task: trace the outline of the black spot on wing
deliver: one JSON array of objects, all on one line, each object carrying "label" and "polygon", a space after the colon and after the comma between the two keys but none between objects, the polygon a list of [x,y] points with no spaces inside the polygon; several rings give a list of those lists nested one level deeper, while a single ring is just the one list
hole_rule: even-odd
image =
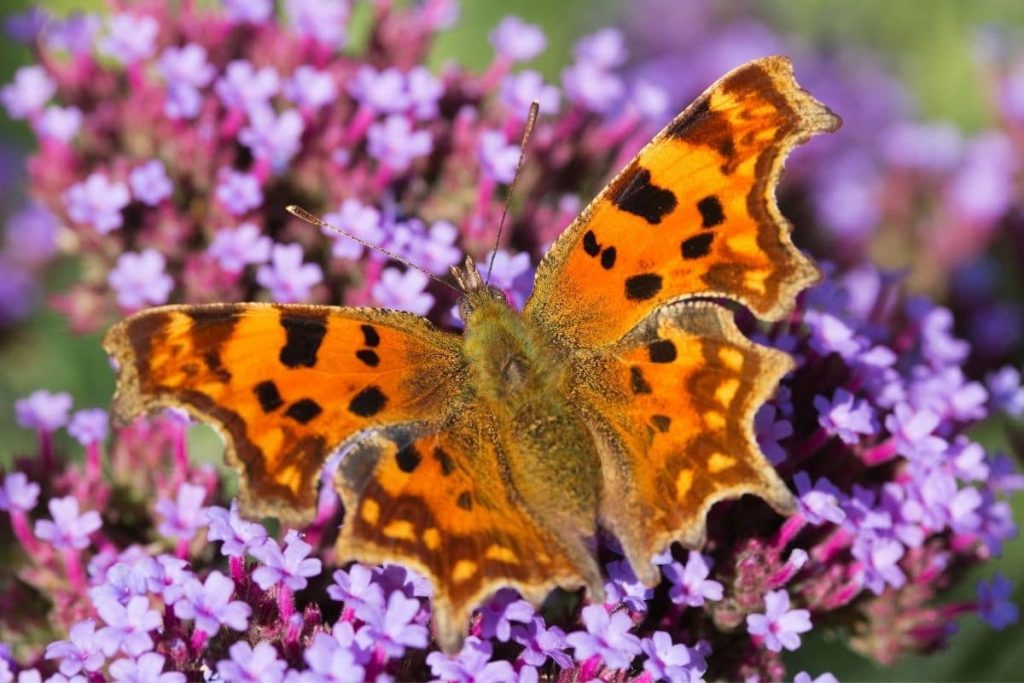
[{"label": "black spot on wing", "polygon": [[593,231],[588,230],[583,237],[583,247],[585,252],[592,257],[597,256],[601,249],[599,244]]},{"label": "black spot on wing", "polygon": [[664,339],[660,339],[653,342],[648,345],[648,352],[651,362],[656,363],[671,363],[677,358],[677,350],[675,344],[670,340]]},{"label": "black spot on wing", "polygon": [[712,228],[724,222],[725,218],[724,211],[721,203],[717,196],[713,195],[709,195],[701,199],[697,204],[697,208],[701,215],[703,228]]},{"label": "black spot on wing", "polygon": [[650,171],[637,165],[627,170],[612,189],[610,196],[613,203],[623,211],[639,216],[652,225],[658,224],[664,216],[672,212],[677,204],[677,199],[671,191],[653,184]]},{"label": "black spot on wing", "polygon": [[358,359],[368,366],[372,367],[376,367],[379,365],[380,359],[377,353],[371,349],[361,349],[355,352]]},{"label": "black spot on wing", "polygon": [[645,378],[640,368],[636,366],[631,366],[630,370],[631,380],[631,388],[634,394],[652,394],[652,388]]},{"label": "black spot on wing", "polygon": [[301,315],[287,312],[283,310],[280,316],[280,323],[286,334],[286,342],[279,354],[280,361],[287,367],[294,368],[302,366],[312,367],[316,364],[318,351],[327,330],[325,315]]},{"label": "black spot on wing", "polygon": [[412,473],[419,465],[422,459],[422,456],[412,443],[396,451],[396,462],[400,470],[406,473]]},{"label": "black spot on wing", "polygon": [[349,403],[348,410],[352,413],[361,417],[370,417],[381,411],[387,403],[387,398],[380,388],[374,385],[371,385],[364,388],[353,397]]},{"label": "black spot on wing", "polygon": [[433,452],[433,455],[440,465],[443,476],[448,476],[453,473],[455,466],[449,454],[440,447],[436,447]]},{"label": "black spot on wing", "polygon": [[651,415],[651,422],[658,431],[664,433],[670,429],[671,423],[671,418],[665,415],[657,414]]},{"label": "black spot on wing", "polygon": [[684,240],[681,245],[681,252],[684,259],[691,260],[701,258],[709,254],[711,245],[715,237],[714,233],[703,233]]},{"label": "black spot on wing", "polygon": [[609,270],[613,268],[616,260],[617,252],[615,247],[611,246],[604,249],[601,253],[600,263],[605,270]]},{"label": "black spot on wing", "polygon": [[215,378],[224,383],[229,383],[232,376],[229,370],[223,366],[219,351],[208,351],[203,355],[203,359],[208,369]]},{"label": "black spot on wing", "polygon": [[656,274],[648,273],[628,277],[625,282],[625,293],[627,298],[631,300],[640,301],[649,299],[655,296],[662,288],[663,278]]},{"label": "black spot on wing", "polygon": [[472,509],[473,505],[472,497],[469,491],[463,491],[458,495],[456,502],[457,506],[464,510],[468,511]]},{"label": "black spot on wing", "polygon": [[360,328],[363,334],[365,346],[374,347],[379,346],[380,340],[379,335],[374,327],[368,324],[363,324]]},{"label": "black spot on wing", "polygon": [[275,383],[269,379],[258,384],[254,387],[254,391],[262,410],[266,413],[273,412],[282,406],[284,402]]},{"label": "black spot on wing", "polygon": [[322,411],[321,407],[315,400],[308,398],[303,398],[290,405],[285,412],[286,416],[293,419],[301,424],[307,424],[318,416]]}]

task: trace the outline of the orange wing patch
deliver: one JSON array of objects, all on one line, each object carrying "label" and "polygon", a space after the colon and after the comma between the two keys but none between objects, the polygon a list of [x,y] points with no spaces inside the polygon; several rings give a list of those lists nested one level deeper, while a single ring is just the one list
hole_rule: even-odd
[{"label": "orange wing patch", "polygon": [[196,416],[214,422],[227,441],[227,460],[241,472],[240,503],[248,515],[273,515],[292,522],[307,521],[313,516],[320,471],[326,457],[355,433],[368,428],[408,422],[442,421],[450,409],[450,398],[459,392],[462,381],[460,338],[440,331],[422,318],[401,312],[294,305],[247,304],[154,307],[113,326],[104,339],[104,347],[119,362],[120,374],[114,405],[116,415],[125,421],[156,407],[181,407]]},{"label": "orange wing patch", "polygon": [[716,501],[753,492],[782,512],[792,510],[792,496],[758,447],[752,429],[753,415],[793,364],[787,354],[753,344],[739,333],[728,310],[709,303],[682,303],[664,309],[606,354],[591,358],[600,370],[581,368],[580,377],[600,377],[601,387],[580,380],[590,393],[581,397],[584,409],[596,416],[595,423],[608,425],[612,432],[598,437],[605,491],[615,492],[601,501],[601,522],[618,536],[637,575],[651,582],[658,576],[649,560],[674,540],[694,549],[703,544],[706,513]]},{"label": "orange wing patch", "polygon": [[459,650],[471,609],[504,585],[514,587],[527,599],[539,604],[554,587],[576,588],[588,584],[600,593],[600,573],[592,559],[586,567],[578,568],[562,548],[557,538],[532,519],[503,474],[503,457],[486,416],[467,410],[437,433],[425,433],[414,428],[393,428],[359,442],[342,459],[337,482],[347,513],[337,548],[340,561],[357,559],[366,562],[401,562],[429,576],[435,589],[433,604],[438,642],[448,653]]},{"label": "orange wing patch", "polygon": [[738,300],[762,318],[778,319],[791,308],[796,294],[819,277],[814,266],[792,246],[789,225],[779,212],[773,193],[788,151],[815,133],[837,129],[840,120],[796,84],[789,60],[773,56],[746,64],[722,78],[656,136],[561,235],[538,267],[535,289],[525,309],[541,328],[552,327],[575,344],[593,347],[615,342],[663,303],[694,296],[720,296]]}]

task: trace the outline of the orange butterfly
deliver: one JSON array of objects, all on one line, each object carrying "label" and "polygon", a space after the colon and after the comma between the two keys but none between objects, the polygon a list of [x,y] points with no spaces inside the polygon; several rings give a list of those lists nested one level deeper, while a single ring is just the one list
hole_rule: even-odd
[{"label": "orange butterfly", "polygon": [[502,294],[484,283],[470,259],[454,274],[462,290],[463,336],[440,330],[422,317],[390,310],[250,303],[161,307],[138,313],[110,329],[103,344],[120,366],[115,412],[126,420],[154,407],[177,406],[217,426],[227,441],[227,460],[241,472],[241,510],[250,516],[271,515],[296,524],[312,519],[321,467],[329,453],[346,447],[336,481],[347,514],[336,546],[339,561],[401,562],[431,577],[437,640],[448,651],[459,647],[470,611],[495,590],[509,585],[537,604],[554,588],[586,588],[593,599],[602,599],[602,574],[588,544],[599,524],[617,536],[639,579],[651,586],[660,577],[650,558],[676,540],[691,548],[703,544],[706,511],[718,500],[753,492],[782,513],[793,509],[792,495],[756,446],[752,417],[793,363],[786,354],[749,342],[736,328],[731,311],[707,299],[724,297],[744,305],[760,318],[777,321],[791,309],[797,293],[817,280],[817,269],[791,244],[790,227],[777,208],[774,191],[786,153],[814,133],[837,129],[840,120],[796,84],[788,59],[773,56],[746,64],[723,77],[659,133],[562,234],[538,266],[533,294],[521,313],[510,308]]}]

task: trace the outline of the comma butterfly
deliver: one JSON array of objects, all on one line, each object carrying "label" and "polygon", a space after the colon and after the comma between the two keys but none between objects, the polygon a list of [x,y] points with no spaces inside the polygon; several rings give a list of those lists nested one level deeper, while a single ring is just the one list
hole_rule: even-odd
[{"label": "comma butterfly", "polygon": [[754,441],[752,417],[793,364],[787,354],[751,343],[738,331],[731,312],[711,299],[737,301],[763,320],[780,320],[793,306],[795,295],[818,279],[816,267],[794,247],[773,193],[787,152],[816,133],[837,129],[840,120],[795,83],[789,60],[773,56],[748,63],[723,77],[661,131],[560,236],[538,266],[534,290],[522,313],[511,308],[502,294],[484,283],[471,260],[454,272],[462,291],[463,336],[444,331],[419,316],[393,310],[253,303],[167,306],[138,313],[110,329],[103,344],[120,364],[115,411],[125,421],[153,407],[177,406],[217,426],[227,441],[227,460],[241,473],[241,511],[300,523],[312,519],[322,465],[331,452],[346,447],[335,482],[347,511],[336,547],[339,561],[402,562],[432,579],[437,640],[451,652],[463,639],[470,611],[497,589],[509,585],[537,604],[554,588],[586,588],[594,599],[603,595],[602,575],[588,543],[600,525],[617,536],[639,579],[651,586],[660,577],[650,559],[675,540],[691,548],[703,544],[706,511],[718,500],[753,493],[782,513],[793,510],[793,497]]}]

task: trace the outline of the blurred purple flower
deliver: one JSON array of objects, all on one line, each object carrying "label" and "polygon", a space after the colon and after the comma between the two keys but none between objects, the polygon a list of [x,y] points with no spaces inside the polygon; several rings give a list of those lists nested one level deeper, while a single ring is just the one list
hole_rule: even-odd
[{"label": "blurred purple flower", "polygon": [[645,587],[635,575],[629,562],[625,560],[617,560],[606,565],[608,580],[605,584],[606,599],[604,604],[612,606],[622,603],[635,612],[647,612],[647,600],[653,597],[653,589]]},{"label": "blurred purple flower", "polygon": [[346,608],[353,610],[361,620],[367,621],[370,615],[383,610],[385,600],[384,593],[380,585],[374,582],[373,572],[367,566],[356,563],[347,571],[338,569],[332,576],[334,584],[328,587],[327,592],[333,600],[345,603]]},{"label": "blurred purple flower", "polygon": [[250,124],[241,130],[238,137],[239,142],[248,147],[255,158],[265,160],[276,173],[283,170],[300,149],[304,123],[299,113],[292,108],[278,114],[267,105],[250,110]]},{"label": "blurred purple flower", "polygon": [[839,683],[838,679],[830,672],[825,672],[816,677],[812,678],[810,674],[804,671],[802,671],[797,673],[794,679],[794,683]]},{"label": "blurred purple flower", "polygon": [[443,274],[462,259],[462,252],[458,245],[459,229],[450,222],[443,220],[434,222],[429,229],[424,231],[421,221],[414,219],[396,227],[396,233],[405,228],[411,229],[414,235],[409,235],[406,252],[407,258],[426,270]]},{"label": "blurred purple flower", "polygon": [[991,403],[994,407],[1014,417],[1024,416],[1024,389],[1021,385],[1021,374],[1018,369],[1010,366],[1006,366],[996,371],[988,374],[985,379]]},{"label": "blurred purple flower", "polygon": [[64,143],[70,142],[78,133],[81,128],[83,117],[81,110],[73,106],[66,107],[56,106],[47,106],[35,124],[35,130],[40,137]]},{"label": "blurred purple flower", "polygon": [[40,487],[37,483],[31,482],[25,474],[15,471],[7,473],[0,488],[0,510],[11,511],[19,510],[25,512],[30,512],[37,504],[40,491]]},{"label": "blurred purple flower", "polygon": [[308,671],[298,672],[288,679],[289,683],[362,683],[365,679],[365,671],[352,649],[346,647],[335,638],[323,633],[317,633],[314,638],[311,645],[304,650],[303,657],[309,667]]},{"label": "blurred purple flower", "polygon": [[1017,622],[1019,617],[1019,607],[1011,601],[1013,590],[1011,582],[1001,574],[995,573],[992,578],[991,582],[979,581],[977,585],[977,591],[978,607],[980,615],[993,629],[1001,631]]},{"label": "blurred purple flower", "polygon": [[108,568],[102,576],[102,582],[95,585],[89,590],[90,599],[97,605],[107,602],[116,602],[125,606],[131,598],[138,596],[146,596],[150,589],[150,584],[158,569],[156,560],[146,556],[142,558],[126,558],[117,562]]},{"label": "blurred purple flower", "polygon": [[707,667],[705,660],[697,650],[673,642],[670,633],[663,631],[655,631],[650,638],[641,639],[641,648],[647,658],[644,662],[644,670],[655,680],[676,683],[697,683],[702,680]]},{"label": "blurred purple flower", "polygon": [[432,138],[427,130],[414,130],[413,126],[407,118],[392,114],[383,121],[371,125],[367,134],[369,154],[393,171],[402,172],[408,170],[414,159],[429,154],[433,148]]},{"label": "blurred purple flower", "polygon": [[45,390],[36,390],[28,396],[15,402],[15,411],[17,424],[25,428],[48,432],[52,432],[66,425],[72,405],[72,399],[69,394],[62,392],[55,393]]},{"label": "blurred purple flower", "polygon": [[438,651],[432,652],[425,658],[433,673],[440,681],[467,683],[501,683],[515,679],[515,675],[511,663],[502,660],[491,661],[493,647],[491,643],[473,636],[468,636],[460,652],[454,658]]},{"label": "blurred purple flower", "polygon": [[60,659],[59,668],[60,673],[66,676],[73,676],[82,671],[91,672],[98,671],[105,662],[106,658],[96,636],[95,622],[91,619],[86,619],[75,624],[69,629],[68,640],[58,640],[47,645],[45,652],[45,659]]},{"label": "blurred purple flower", "polygon": [[216,74],[214,66],[208,63],[206,50],[202,45],[190,43],[183,46],[166,48],[161,55],[158,69],[167,84],[168,97],[164,110],[167,116],[172,119],[194,119],[199,113],[202,101],[199,89],[208,86]]},{"label": "blurred purple flower", "polygon": [[57,52],[66,52],[71,55],[84,55],[90,52],[93,48],[96,36],[99,32],[102,24],[100,17],[92,13],[76,12],[70,14],[63,18],[51,18],[42,38],[47,49]]},{"label": "blurred purple flower", "polygon": [[155,51],[155,42],[159,32],[159,25],[156,19],[152,16],[122,12],[109,18],[106,34],[99,42],[99,51],[126,66],[130,66],[152,55]]},{"label": "blurred purple flower", "polygon": [[378,649],[384,652],[390,658],[401,657],[407,648],[425,648],[428,642],[428,632],[426,626],[416,622],[416,618],[421,609],[420,600],[413,598],[408,598],[400,592],[394,592],[388,597],[386,608],[382,611],[375,611],[366,622],[367,635]]},{"label": "blurred purple flower", "polygon": [[316,109],[328,105],[337,98],[337,89],[334,79],[330,73],[305,64],[299,66],[283,87],[283,94],[293,103],[301,107]]},{"label": "blurred purple flower", "polygon": [[341,0],[285,0],[285,12],[292,27],[297,33],[308,36],[324,45],[334,48],[344,47],[349,5]]},{"label": "blurred purple flower", "polygon": [[107,625],[96,633],[96,639],[105,654],[110,657],[119,650],[132,657],[136,657],[152,649],[154,645],[150,632],[161,627],[164,623],[161,614],[149,608],[149,597],[138,595],[130,598],[126,605],[114,600],[105,599],[95,603],[96,611]]},{"label": "blurred purple flower", "polygon": [[500,98],[511,114],[520,120],[525,120],[532,102],[537,101],[539,105],[539,113],[544,114],[554,114],[558,112],[560,105],[561,94],[558,87],[550,84],[546,84],[543,77],[538,71],[527,70],[508,75],[502,80],[500,88]]},{"label": "blurred purple flower", "polygon": [[622,32],[615,28],[604,28],[579,40],[573,50],[578,61],[593,64],[603,69],[611,69],[621,66],[626,60],[628,56]]},{"label": "blurred purple flower", "polygon": [[793,479],[798,493],[797,502],[800,510],[807,522],[813,525],[818,525],[826,523],[840,524],[846,519],[846,514],[840,504],[842,493],[826,477],[819,478],[812,488],[810,477],[807,472],[801,471],[795,474]]},{"label": "blurred purple flower", "polygon": [[[342,203],[338,211],[324,215],[325,221],[371,244],[382,244],[385,238],[385,233],[382,227],[382,219],[379,210],[372,206],[365,205],[357,199],[347,198]],[[332,254],[335,258],[355,260],[362,256],[364,248],[361,244],[343,235],[324,229],[324,234],[331,238],[333,243]]]},{"label": "blurred purple flower", "polygon": [[157,514],[162,518],[157,527],[158,531],[163,535],[184,542],[190,542],[199,529],[208,524],[207,509],[202,505],[206,497],[206,491],[203,487],[187,483],[183,483],[178,489],[174,502],[164,497],[158,500],[154,508]]},{"label": "blurred purple flower", "polygon": [[831,435],[838,436],[845,444],[856,444],[859,440],[859,434],[874,434],[878,428],[869,404],[865,401],[856,399],[847,389],[838,388],[831,401],[823,396],[816,396],[814,400],[814,407],[819,413],[819,423]]},{"label": "blurred purple flower", "polygon": [[504,134],[499,131],[485,131],[480,135],[479,157],[482,169],[485,175],[500,183],[509,183],[513,180],[520,156],[520,150],[518,146],[507,142]]},{"label": "blurred purple flower", "polygon": [[167,302],[169,296],[174,287],[174,281],[165,271],[166,262],[163,255],[152,249],[146,249],[140,253],[126,252],[119,255],[116,266],[108,274],[108,283],[116,293],[117,303],[125,310],[132,311],[142,308],[145,304],[159,305]]},{"label": "blurred purple flower", "polygon": [[421,315],[426,315],[433,306],[435,299],[432,295],[424,291],[429,281],[428,276],[417,270],[409,269],[403,273],[395,268],[390,267],[383,270],[379,280],[372,288],[372,294],[377,304],[383,307],[409,311]]},{"label": "blurred purple flower", "polygon": [[406,82],[402,73],[393,67],[379,71],[373,67],[364,65],[359,68],[354,77],[347,86],[349,93],[362,105],[377,113],[389,114],[400,113],[406,110],[410,104],[409,95],[406,89]]},{"label": "blurred purple flower", "polygon": [[480,636],[485,639],[495,638],[501,642],[506,642],[512,637],[512,623],[526,624],[530,622],[535,613],[533,606],[528,602],[521,599],[516,591],[509,589],[503,589],[481,607]]},{"label": "blurred purple flower", "polygon": [[246,631],[252,608],[247,604],[239,600],[231,600],[234,589],[234,582],[219,572],[214,571],[209,574],[204,582],[200,583],[198,579],[191,579],[185,584],[183,597],[174,604],[174,612],[179,618],[195,621],[195,627],[210,636],[215,635],[223,625],[236,631]]},{"label": "blurred purple flower", "polygon": [[258,24],[266,21],[271,18],[274,7],[274,0],[221,0],[226,16],[235,22]]},{"label": "blurred purple flower", "polygon": [[259,547],[267,540],[267,532],[261,524],[244,519],[239,515],[237,501],[232,499],[230,510],[215,506],[207,507],[207,516],[210,523],[206,538],[210,541],[222,541],[221,553],[231,557],[243,557],[246,552]]},{"label": "blurred purple flower", "polygon": [[156,206],[173,194],[173,184],[167,173],[163,163],[157,159],[153,159],[133,169],[129,175],[129,183],[133,195],[136,199],[149,206]]},{"label": "blurred purple flower", "polygon": [[270,237],[263,234],[260,228],[255,223],[245,222],[233,228],[229,227],[222,228],[216,232],[207,250],[225,272],[238,275],[247,265],[263,264],[269,260],[273,243]]},{"label": "blurred purple flower", "polygon": [[599,656],[610,669],[628,670],[633,657],[641,653],[640,638],[628,632],[633,628],[632,622],[627,614],[621,611],[610,614],[600,605],[589,605],[582,610],[581,617],[587,631],[570,632],[566,637],[567,644],[573,648],[576,661],[583,662],[595,656]]},{"label": "blurred purple flower", "polygon": [[151,567],[152,571],[147,577],[147,589],[152,592],[161,596],[166,605],[173,605],[184,595],[184,586],[194,578],[187,561],[165,554],[157,555]]},{"label": "blurred purple flower", "polygon": [[85,181],[73,185],[64,193],[64,202],[69,217],[76,222],[93,226],[99,234],[106,234],[122,226],[123,222],[122,210],[129,204],[131,199],[128,188],[123,182],[111,182],[103,172],[93,172]]},{"label": "blurred purple flower", "polygon": [[269,642],[258,642],[254,647],[242,640],[233,644],[229,649],[230,659],[217,662],[217,672],[223,680],[235,683],[281,683],[288,667],[286,662],[279,659],[277,650]]},{"label": "blurred purple flower", "polygon": [[57,218],[47,207],[35,202],[29,202],[14,212],[7,220],[5,240],[7,252],[15,256],[19,263],[34,266],[43,265],[58,252],[57,236],[60,225]]},{"label": "blurred purple flower", "polygon": [[16,71],[13,82],[0,89],[0,99],[11,119],[23,119],[30,118],[40,113],[47,102],[56,93],[56,85],[42,66],[34,65],[21,67]]},{"label": "blurred purple flower", "polygon": [[252,578],[263,591],[282,582],[290,591],[304,590],[308,583],[307,579],[319,575],[322,568],[321,559],[308,557],[313,548],[301,539],[295,529],[289,531],[285,538],[286,547],[283,551],[273,539],[266,539],[263,543],[253,546],[249,552],[264,564],[253,571]]},{"label": "blurred purple flower", "polygon": [[277,94],[280,88],[280,80],[276,69],[269,65],[257,69],[247,60],[235,60],[228,64],[223,74],[214,85],[214,89],[221,102],[229,109],[247,113],[268,106],[270,98]]},{"label": "blurred purple flower", "polygon": [[567,669],[572,666],[572,659],[564,650],[567,645],[564,631],[556,626],[546,627],[542,617],[534,616],[524,625],[516,625],[512,630],[513,639],[525,648],[519,657],[527,664],[539,667],[544,665],[549,658],[562,668]]},{"label": "blurred purple flower", "polygon": [[422,120],[429,120],[438,115],[438,102],[444,93],[444,86],[440,80],[432,74],[428,68],[421,66],[416,66],[406,74],[406,87],[410,109],[416,118]]},{"label": "blurred purple flower", "polygon": [[783,649],[798,650],[801,644],[800,634],[811,630],[812,626],[809,612],[804,609],[790,610],[790,598],[785,590],[768,591],[764,599],[766,610],[764,614],[756,613],[747,615],[747,630],[753,636],[758,636],[764,639],[764,647],[774,652],[779,652]]},{"label": "blurred purple flower", "polygon": [[663,568],[664,575],[672,584],[669,595],[673,602],[693,607],[704,605],[706,600],[717,601],[723,598],[723,588],[722,584],[709,578],[711,567],[707,558],[698,551],[690,551],[685,567],[678,562],[674,561]]},{"label": "blurred purple flower", "polygon": [[322,270],[316,263],[303,263],[304,254],[302,246],[298,244],[276,244],[272,247],[270,264],[259,266],[256,275],[256,282],[269,290],[273,299],[280,303],[300,302],[309,299],[312,288],[323,280]]},{"label": "blurred purple flower", "polygon": [[778,442],[793,435],[793,428],[791,422],[785,419],[777,419],[778,407],[771,403],[765,403],[755,415],[754,426],[758,444],[765,456],[773,465],[777,465],[786,459],[786,451]]},{"label": "blurred purple flower", "polygon": [[163,672],[165,660],[164,656],[151,652],[143,655],[136,660],[126,659],[118,659],[110,665],[109,671],[115,682],[122,683],[185,683],[186,679],[184,674],[177,672]]},{"label": "blurred purple flower", "polygon": [[497,53],[510,62],[528,61],[540,54],[546,48],[547,42],[546,36],[540,27],[534,24],[530,24],[515,16],[505,16],[491,32],[489,37],[492,45]]},{"label": "blurred purple flower", "polygon": [[590,62],[578,62],[563,71],[562,78],[564,90],[571,101],[585,109],[600,113],[606,113],[619,103],[625,92],[625,86],[620,76]]}]

